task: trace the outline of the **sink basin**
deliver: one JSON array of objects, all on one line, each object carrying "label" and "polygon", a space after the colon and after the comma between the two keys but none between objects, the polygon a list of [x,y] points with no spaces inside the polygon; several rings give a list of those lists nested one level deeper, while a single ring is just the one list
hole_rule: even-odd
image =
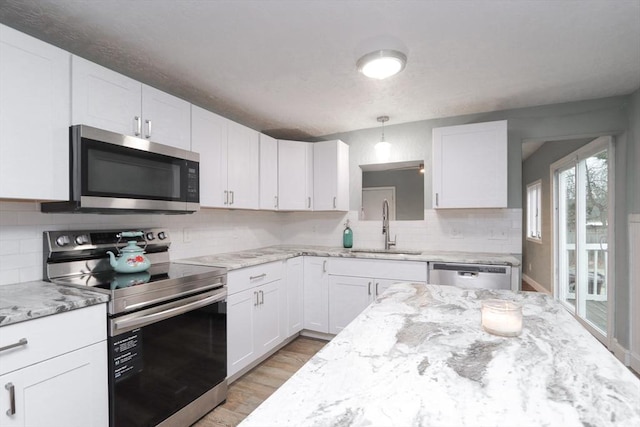
[{"label": "sink basin", "polygon": [[354,253],[384,254],[405,255],[418,255],[422,254],[422,251],[414,250],[405,250],[391,249],[387,250],[383,249],[353,249],[349,252]]}]

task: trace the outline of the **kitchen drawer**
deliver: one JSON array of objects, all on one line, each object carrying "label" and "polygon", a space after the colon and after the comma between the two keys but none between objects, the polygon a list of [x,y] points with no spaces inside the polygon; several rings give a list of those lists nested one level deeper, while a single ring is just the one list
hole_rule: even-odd
[{"label": "kitchen drawer", "polygon": [[334,275],[360,277],[369,277],[381,279],[389,279],[401,281],[412,281],[427,282],[427,262],[415,261],[402,261],[375,259],[349,259],[339,258],[329,260],[328,271],[330,275]]},{"label": "kitchen drawer", "polygon": [[23,338],[27,340],[27,344],[0,352],[0,375],[25,367],[98,342],[106,340],[107,325],[106,316],[106,304],[100,304],[6,326],[0,328],[0,348],[18,342]]},{"label": "kitchen drawer", "polygon": [[233,294],[283,278],[284,261],[277,261],[231,271],[228,272],[227,279],[228,294]]}]

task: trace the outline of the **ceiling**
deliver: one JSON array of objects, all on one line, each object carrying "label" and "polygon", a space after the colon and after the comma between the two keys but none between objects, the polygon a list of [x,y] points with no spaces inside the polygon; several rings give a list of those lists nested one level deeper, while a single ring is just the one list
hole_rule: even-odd
[{"label": "ceiling", "polygon": [[[0,22],[8,25],[277,138],[300,139],[377,126],[376,116],[390,115],[389,125],[427,119],[628,94],[640,87],[640,0],[468,1],[386,1],[322,0],[315,1],[97,0],[0,0]],[[386,48],[400,48],[409,56],[405,71],[385,81],[372,81],[356,72],[356,60],[366,52]]]}]

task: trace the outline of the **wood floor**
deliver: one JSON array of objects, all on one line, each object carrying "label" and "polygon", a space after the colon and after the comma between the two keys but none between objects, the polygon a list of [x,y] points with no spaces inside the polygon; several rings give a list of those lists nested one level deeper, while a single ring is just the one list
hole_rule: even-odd
[{"label": "wood floor", "polygon": [[226,402],[216,408],[197,422],[193,427],[236,426],[274,392],[322,348],[328,342],[304,337],[298,337],[261,364],[231,384],[229,388]]}]

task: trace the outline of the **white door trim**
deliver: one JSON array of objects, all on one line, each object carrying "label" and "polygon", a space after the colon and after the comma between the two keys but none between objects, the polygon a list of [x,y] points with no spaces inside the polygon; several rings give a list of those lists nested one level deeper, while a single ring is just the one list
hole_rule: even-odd
[{"label": "white door trim", "polygon": [[[574,316],[588,331],[602,342],[611,350],[614,342],[612,338],[615,333],[614,323],[615,305],[615,171],[615,144],[612,136],[601,136],[559,160],[550,165],[550,181],[552,188],[551,216],[552,220],[552,240],[551,261],[553,277],[553,285],[552,289],[554,298],[561,302]],[[558,271],[559,267],[557,250],[559,239],[558,207],[557,172],[591,156],[591,155],[608,148],[608,228],[607,232],[608,236],[607,297],[607,333],[606,337],[587,322],[577,316],[574,309],[557,298],[560,293],[558,288],[559,278]]]}]

